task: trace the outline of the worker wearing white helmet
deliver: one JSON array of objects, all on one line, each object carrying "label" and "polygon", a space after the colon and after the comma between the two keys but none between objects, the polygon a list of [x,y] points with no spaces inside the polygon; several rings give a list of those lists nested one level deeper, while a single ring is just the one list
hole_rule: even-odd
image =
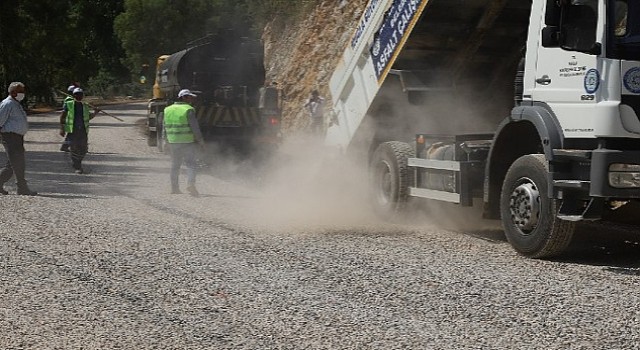
[{"label": "worker wearing white helmet", "polygon": [[187,191],[193,196],[198,196],[199,194],[195,186],[196,178],[196,160],[197,144],[204,145],[202,135],[196,117],[195,110],[192,104],[198,96],[187,89],[183,89],[178,94],[179,101],[169,106],[164,109],[164,118],[163,123],[167,141],[170,145],[172,162],[170,179],[171,183],[171,194],[177,194],[181,193],[179,186],[179,174],[182,163],[185,163],[187,170]]},{"label": "worker wearing white helmet", "polygon": [[60,135],[64,137],[68,135],[70,142],[70,146],[72,165],[76,173],[80,174],[84,173],[82,162],[88,150],[88,140],[89,122],[95,115],[98,111],[97,109],[91,114],[89,105],[83,102],[84,93],[82,89],[78,87],[73,90],[73,100],[67,101],[64,106],[63,111],[60,116],[60,122],[61,126]]},{"label": "worker wearing white helmet", "polygon": [[[67,87],[67,90],[68,94],[65,98],[63,102],[63,110],[67,102],[74,100],[73,95],[73,91],[80,86],[74,83]],[[64,152],[69,152],[70,144],[71,143],[69,135],[66,136],[60,149],[60,150]]]}]

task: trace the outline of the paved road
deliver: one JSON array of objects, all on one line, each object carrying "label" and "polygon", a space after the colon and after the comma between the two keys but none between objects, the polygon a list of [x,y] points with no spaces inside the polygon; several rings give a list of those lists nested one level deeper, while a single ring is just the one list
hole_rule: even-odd
[{"label": "paved road", "polygon": [[320,161],[319,152],[302,139],[286,146],[273,162],[257,166],[252,162],[210,159],[211,167],[203,168],[197,181],[202,197],[168,194],[168,158],[147,146],[141,127],[144,104],[130,104],[107,109],[125,122],[101,116],[93,121],[85,175],[74,174],[66,155],[59,150],[56,113],[30,116],[32,128],[27,137],[28,179],[41,196],[31,198],[11,195],[0,198],[0,349],[635,349],[640,348],[639,246],[636,235],[586,226],[563,258],[551,261],[520,258],[510,249],[496,223],[479,221],[477,211],[430,205],[410,221],[394,224],[380,222],[365,209],[360,181],[347,177],[359,171],[347,165]]}]

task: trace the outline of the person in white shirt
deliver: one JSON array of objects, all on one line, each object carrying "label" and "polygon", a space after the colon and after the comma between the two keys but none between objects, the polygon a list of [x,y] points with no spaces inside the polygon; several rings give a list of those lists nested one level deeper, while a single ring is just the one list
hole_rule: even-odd
[{"label": "person in white shirt", "polygon": [[38,194],[36,192],[29,189],[25,178],[25,169],[26,165],[24,143],[24,136],[28,130],[28,124],[26,112],[20,103],[25,97],[25,85],[20,82],[11,82],[8,88],[9,95],[0,103],[0,134],[8,159],[4,167],[0,172],[0,194],[5,195],[9,193],[2,186],[15,175],[17,186],[17,194],[33,196]]}]

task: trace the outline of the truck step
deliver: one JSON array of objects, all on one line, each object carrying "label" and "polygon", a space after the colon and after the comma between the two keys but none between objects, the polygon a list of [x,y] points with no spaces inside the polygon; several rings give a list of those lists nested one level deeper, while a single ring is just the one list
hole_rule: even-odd
[{"label": "truck step", "polygon": [[591,159],[592,151],[588,150],[582,150],[562,149],[554,149],[553,151],[554,157],[566,159],[578,160],[582,160]]},{"label": "truck step", "polygon": [[461,198],[460,194],[443,191],[432,190],[423,188],[409,187],[409,196],[438,200],[447,202],[461,204]]},{"label": "truck step", "polygon": [[590,186],[590,181],[572,180],[554,180],[553,183],[555,187],[583,190],[589,190]]}]

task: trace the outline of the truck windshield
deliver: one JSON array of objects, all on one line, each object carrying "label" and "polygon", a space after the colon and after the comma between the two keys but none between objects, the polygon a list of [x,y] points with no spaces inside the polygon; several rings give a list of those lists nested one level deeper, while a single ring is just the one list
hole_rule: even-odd
[{"label": "truck windshield", "polygon": [[627,23],[628,7],[627,0],[616,0],[614,6],[614,13],[615,17],[614,28],[614,35],[617,37],[624,37],[627,33]]},{"label": "truck windshield", "polygon": [[636,0],[609,0],[608,4],[609,14],[608,12],[609,31],[610,52],[609,57],[630,60],[640,60],[640,12],[640,1]]}]

